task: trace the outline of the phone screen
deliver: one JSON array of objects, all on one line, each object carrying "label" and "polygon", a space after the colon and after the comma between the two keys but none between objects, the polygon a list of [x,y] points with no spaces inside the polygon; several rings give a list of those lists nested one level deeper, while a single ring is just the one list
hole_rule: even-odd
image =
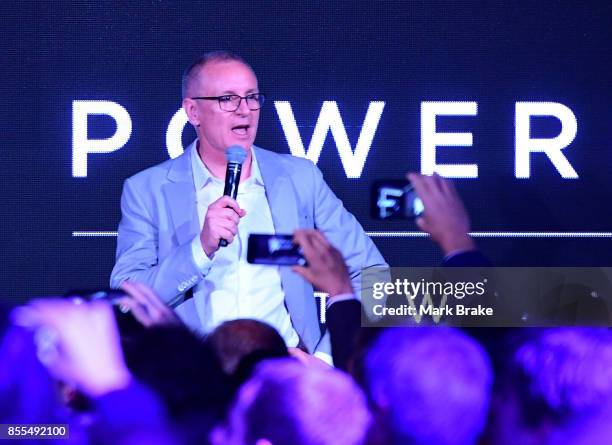
[{"label": "phone screen", "polygon": [[283,265],[305,265],[306,263],[301,248],[293,243],[293,235],[277,235],[255,234],[249,234],[247,254],[247,261],[252,264]]},{"label": "phone screen", "polygon": [[425,209],[422,201],[418,196],[410,183],[406,181],[382,181],[374,183],[371,192],[371,216],[376,219],[384,220],[389,219],[413,219],[421,216]]}]

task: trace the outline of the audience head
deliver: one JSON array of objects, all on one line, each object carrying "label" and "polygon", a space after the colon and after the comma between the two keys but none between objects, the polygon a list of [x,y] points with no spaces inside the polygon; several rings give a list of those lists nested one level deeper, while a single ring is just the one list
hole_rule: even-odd
[{"label": "audience head", "polygon": [[174,419],[181,420],[202,414],[218,418],[222,416],[232,396],[231,387],[214,354],[201,338],[182,325],[161,325],[142,330],[138,336],[134,335],[122,343],[127,365],[134,376],[140,381],[148,385],[158,393],[168,409],[169,413]]},{"label": "audience head", "polygon": [[220,325],[206,338],[206,342],[210,345],[216,354],[226,374],[233,375],[237,372],[248,372],[247,368],[265,358],[278,358],[288,356],[288,351],[283,339],[275,329],[267,324],[256,320],[248,319],[239,319],[225,322]]},{"label": "audience head", "polygon": [[485,426],[492,382],[492,372],[487,355],[476,341],[457,329],[438,327],[422,328],[397,328],[384,331],[374,342],[365,359],[364,368],[365,385],[379,423],[377,435],[381,435],[383,443],[426,445],[465,445],[475,443]]},{"label": "audience head", "polygon": [[600,415],[600,411],[612,401],[612,334],[608,329],[590,328],[555,328],[551,329],[522,331],[502,368],[500,379],[494,399],[490,435],[495,444],[515,443],[532,444],[546,443],[549,437],[573,424]]},{"label": "audience head", "polygon": [[364,395],[348,375],[333,369],[307,368],[294,359],[286,358],[265,361],[258,366],[251,379],[242,387],[230,412],[226,426],[213,434],[213,444],[246,445],[288,444],[297,445],[355,445],[363,443],[371,420]]},{"label": "audience head", "polygon": [[582,419],[572,422],[568,427],[552,432],[550,440],[546,442],[546,445],[599,445],[612,443],[612,406],[608,405],[602,409],[600,413],[589,419]]}]

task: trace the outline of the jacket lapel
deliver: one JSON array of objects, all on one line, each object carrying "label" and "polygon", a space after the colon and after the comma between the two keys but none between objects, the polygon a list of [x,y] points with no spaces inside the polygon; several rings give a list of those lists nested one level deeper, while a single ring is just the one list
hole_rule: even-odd
[{"label": "jacket lapel", "polygon": [[[293,234],[294,230],[299,227],[299,216],[297,200],[297,192],[293,183],[276,154],[254,147],[259,168],[262,176],[276,234]],[[312,286],[295,273],[288,267],[279,267],[282,285],[285,296],[285,303],[292,320],[293,325],[299,336],[312,353],[318,339],[317,331],[312,329],[308,321],[312,319],[316,321],[316,312],[312,299],[314,299]]]},{"label": "jacket lapel", "polygon": [[167,177],[168,181],[163,187],[163,191],[170,214],[171,223],[174,229],[170,232],[175,234],[178,245],[185,244],[195,237],[200,230],[197,210],[195,188],[191,163],[192,150],[195,150],[196,140],[185,150],[184,154],[178,157],[171,162]]},{"label": "jacket lapel", "polygon": [[267,199],[270,209],[276,234],[292,234],[294,230],[298,227],[298,212],[296,200],[296,196],[293,183],[289,179],[288,174],[280,163],[278,159],[274,159],[279,155],[254,147],[258,164],[264,184]]}]

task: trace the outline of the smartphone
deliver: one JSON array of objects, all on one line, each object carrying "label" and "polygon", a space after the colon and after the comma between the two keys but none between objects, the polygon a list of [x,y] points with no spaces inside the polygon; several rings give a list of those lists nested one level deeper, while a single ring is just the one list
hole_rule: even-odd
[{"label": "smartphone", "polygon": [[119,289],[114,289],[106,288],[104,289],[80,289],[78,290],[74,289],[69,291],[64,294],[64,297],[68,298],[73,297],[77,297],[81,298],[86,301],[97,301],[102,300],[107,301],[112,304],[118,304],[117,302],[122,298],[126,297],[126,293]]},{"label": "smartphone", "polygon": [[250,234],[248,239],[247,256],[247,261],[252,264],[277,265],[306,265],[306,261],[303,254],[301,247],[293,243],[293,235],[284,235],[254,234]]},{"label": "smartphone", "polygon": [[416,193],[412,185],[406,181],[379,181],[375,182],[371,190],[371,216],[376,219],[384,220],[391,219],[414,219],[422,215],[425,210],[423,203]]},{"label": "smartphone", "polygon": [[145,328],[133,315],[130,311],[125,311],[120,308],[119,301],[128,295],[120,289],[115,289],[105,288],[103,289],[76,289],[68,291],[64,295],[65,298],[73,298],[78,297],[88,302],[99,301],[106,301],[111,304],[117,325],[123,341],[129,340],[133,335],[139,335]]}]

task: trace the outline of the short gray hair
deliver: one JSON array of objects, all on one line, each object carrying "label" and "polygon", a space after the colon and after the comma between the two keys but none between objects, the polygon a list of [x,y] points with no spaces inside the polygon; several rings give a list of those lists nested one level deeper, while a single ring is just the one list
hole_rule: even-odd
[{"label": "short gray hair", "polygon": [[525,424],[530,427],[536,427],[547,419],[560,424],[567,423],[585,413],[594,411],[612,402],[612,332],[606,328],[567,327],[528,331],[530,336],[518,341],[501,382],[517,392]]},{"label": "short gray hair", "polygon": [[202,55],[191,64],[185,71],[182,78],[182,98],[186,98],[190,87],[193,81],[197,76],[200,70],[210,63],[215,62],[223,62],[236,61],[243,64],[253,71],[254,71],[248,62],[247,62],[240,56],[232,52],[224,50],[218,50],[216,51],[208,52]]},{"label": "short gray hair", "polygon": [[230,423],[236,427],[233,431],[241,435],[241,443],[252,444],[259,439],[267,439],[274,444],[315,445],[363,445],[372,421],[365,397],[361,390],[348,375],[332,368],[327,369],[309,368],[292,358],[266,360],[258,366],[252,378],[241,388],[230,414]]},{"label": "short gray hair", "polygon": [[437,445],[463,445],[474,444],[484,428],[487,416],[493,376],[489,359],[483,348],[474,340],[459,330],[445,327],[407,327],[386,330],[375,340],[365,359],[366,386],[371,400],[378,414],[386,417],[384,429],[392,444],[402,443]]}]

